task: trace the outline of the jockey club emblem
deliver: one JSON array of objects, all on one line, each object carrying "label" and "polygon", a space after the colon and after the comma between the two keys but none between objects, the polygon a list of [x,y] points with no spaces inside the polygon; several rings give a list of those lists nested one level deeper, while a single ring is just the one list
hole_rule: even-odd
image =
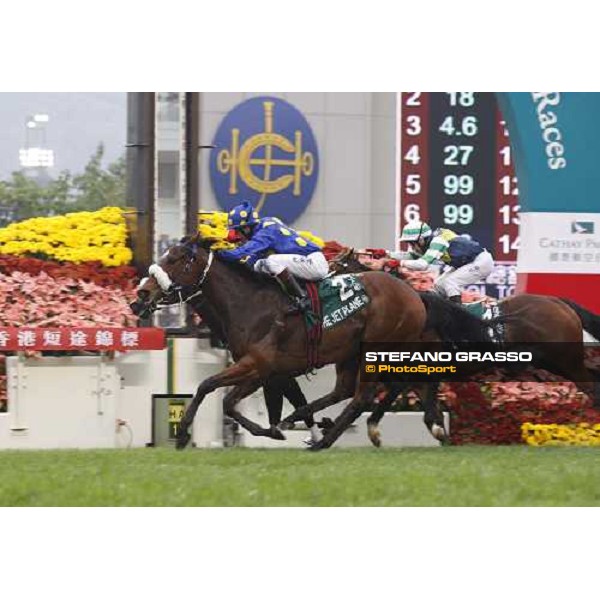
[{"label": "jockey club emblem", "polygon": [[312,198],[318,181],[319,163],[317,144],[310,126],[305,118],[294,106],[278,98],[258,97],[244,102],[233,109],[224,119],[218,129],[213,142],[215,146],[211,153],[210,164],[211,183],[217,200],[223,210],[228,211],[244,200],[251,202],[263,216],[275,216],[291,224],[304,212]]}]

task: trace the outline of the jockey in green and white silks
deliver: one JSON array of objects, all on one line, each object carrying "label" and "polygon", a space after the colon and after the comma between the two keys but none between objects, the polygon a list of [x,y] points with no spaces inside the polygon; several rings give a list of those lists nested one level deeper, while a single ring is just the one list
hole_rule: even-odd
[{"label": "jockey in green and white silks", "polygon": [[434,286],[436,292],[447,297],[454,302],[461,303],[461,291],[465,286],[474,284],[488,277],[494,266],[493,256],[477,242],[465,236],[461,236],[449,229],[439,228],[434,231],[426,222],[415,221],[405,225],[399,242],[407,242],[409,246],[409,252],[396,252],[390,253],[391,257],[400,261],[401,267],[411,270],[420,271],[425,271],[434,263],[441,263],[451,268],[438,277]]}]

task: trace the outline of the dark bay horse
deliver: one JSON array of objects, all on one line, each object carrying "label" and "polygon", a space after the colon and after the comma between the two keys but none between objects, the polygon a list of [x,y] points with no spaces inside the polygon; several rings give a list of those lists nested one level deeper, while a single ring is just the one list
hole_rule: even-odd
[{"label": "dark bay horse", "polygon": [[[600,407],[600,373],[587,367],[585,361],[584,331],[600,341],[600,317],[594,314],[570,300],[530,294],[520,294],[500,300],[499,305],[502,316],[497,322],[502,324],[504,340],[508,343],[530,343],[541,344],[548,349],[542,364],[537,366],[572,382],[592,399],[596,407]],[[448,318],[452,313],[445,304],[435,300],[434,293],[421,293],[421,297],[427,302],[428,326],[426,330],[439,332],[452,325]],[[331,264],[334,273],[370,272],[369,268],[362,264],[352,249],[346,249]],[[388,395],[380,404],[369,420],[369,437],[376,446],[380,443],[377,424],[398,393],[397,387],[393,387]],[[441,411],[437,407],[437,387],[427,383],[421,389],[424,393],[424,409],[430,415],[440,415]],[[462,318],[455,312],[457,323],[462,323]],[[456,306],[461,312],[467,313],[466,309]]]},{"label": "dark bay horse", "polygon": [[[189,429],[199,407],[206,395],[219,388],[233,386],[224,399],[225,412],[239,421],[244,418],[234,409],[238,402],[259,388],[274,375],[299,376],[309,370],[308,352],[303,317],[299,315],[285,316],[289,300],[273,282],[250,272],[243,267],[222,262],[204,246],[200,236],[193,236],[172,247],[150,270],[150,278],[138,291],[138,298],[132,305],[133,312],[139,316],[156,305],[164,294],[179,294],[183,301],[203,294],[212,307],[229,344],[235,363],[218,374],[207,379],[201,383],[182,421],[176,447],[182,450],[190,441]],[[338,377],[333,395],[343,396],[351,386],[358,404],[362,406],[373,392],[374,384],[360,383],[356,378],[359,349],[362,342],[410,342],[420,340],[426,319],[426,309],[418,294],[407,284],[383,273],[362,273],[361,279],[371,301],[365,308],[334,328],[324,331],[319,348],[320,366],[335,363]],[[354,419],[354,409],[344,411],[314,449],[328,448]]]},{"label": "dark bay horse", "polygon": [[[284,397],[297,410],[309,405],[296,379],[290,376],[276,375],[264,382],[263,389],[264,397],[268,415],[269,427],[264,428],[230,408],[225,411],[226,415],[232,418],[253,435],[259,437],[267,437],[282,441],[286,439],[284,435],[278,426],[281,420]],[[140,283],[138,290],[139,295],[156,299],[143,307],[138,301],[131,304],[134,312],[141,311],[139,317],[146,318],[157,310],[180,303],[182,299],[181,294],[174,288],[171,292],[163,293],[158,284],[154,278],[147,278]],[[194,311],[208,327],[213,337],[226,349],[230,350],[226,332],[219,317],[219,310],[208,302],[204,294],[192,294],[187,300]],[[312,415],[308,415],[304,421],[311,433],[312,441],[321,437],[315,434],[316,423]]]}]

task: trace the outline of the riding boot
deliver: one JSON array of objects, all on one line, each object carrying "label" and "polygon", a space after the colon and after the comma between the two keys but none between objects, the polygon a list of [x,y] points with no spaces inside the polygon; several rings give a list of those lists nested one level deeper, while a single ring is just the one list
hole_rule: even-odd
[{"label": "riding boot", "polygon": [[462,300],[461,295],[456,295],[448,298],[450,302],[452,302],[457,304],[462,305]]},{"label": "riding boot", "polygon": [[311,308],[311,302],[305,290],[300,285],[288,269],[284,269],[281,273],[275,276],[275,277],[283,289],[294,302],[294,306],[287,311],[286,314],[296,314],[299,312],[304,313]]}]

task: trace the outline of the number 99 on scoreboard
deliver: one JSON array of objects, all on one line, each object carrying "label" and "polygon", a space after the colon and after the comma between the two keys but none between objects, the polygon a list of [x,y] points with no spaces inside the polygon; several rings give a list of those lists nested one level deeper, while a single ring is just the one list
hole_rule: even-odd
[{"label": "number 99 on scoreboard", "polygon": [[[519,211],[518,188],[513,166],[508,133],[499,110],[494,93],[464,92],[398,92],[398,210],[397,237],[406,223],[417,219],[427,221],[433,229],[443,227],[473,237],[492,253],[496,262],[514,267],[519,245]],[[490,283],[484,291],[490,295],[503,296],[512,293],[511,285],[506,284],[506,289],[497,289],[495,283]],[[505,279],[515,279],[506,275]]]}]

